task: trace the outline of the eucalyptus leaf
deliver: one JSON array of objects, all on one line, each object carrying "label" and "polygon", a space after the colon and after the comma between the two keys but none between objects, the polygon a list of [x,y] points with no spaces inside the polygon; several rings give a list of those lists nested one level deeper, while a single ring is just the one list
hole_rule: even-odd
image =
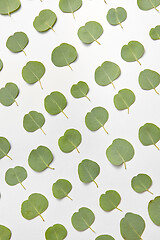
[{"label": "eucalyptus leaf", "polygon": [[155,225],[160,226],[160,196],[157,196],[155,199],[150,201],[148,205],[148,211],[150,218],[154,224],[157,224]]},{"label": "eucalyptus leaf", "polygon": [[108,133],[104,126],[105,124],[108,120],[109,116],[108,112],[105,108],[101,107],[96,107],[92,109],[90,113],[89,111],[86,115],[85,119],[85,123],[88,129],[92,131],[96,131],[102,127],[107,134],[108,134]]},{"label": "eucalyptus leaf", "polygon": [[113,81],[117,79],[120,76],[121,72],[121,71],[118,65],[112,62],[106,61],[102,64],[102,65],[97,68],[95,72],[95,80],[98,85],[102,86],[106,86],[110,84],[115,88],[115,87],[113,83]]},{"label": "eucalyptus leaf", "polygon": [[84,183],[89,183],[93,181],[96,185],[98,189],[98,185],[95,181],[95,178],[99,175],[100,171],[100,167],[99,166],[96,162],[86,159],[84,159],[78,166],[78,173],[80,180]]},{"label": "eucalyptus leaf", "polygon": [[117,93],[114,97],[114,104],[117,109],[121,111],[122,110],[128,109],[128,115],[129,113],[129,108],[135,101],[135,94],[129,89],[123,89],[119,91],[118,94]]},{"label": "eucalyptus leaf", "polygon": [[41,86],[41,81],[40,81],[43,76],[45,73],[45,69],[44,65],[40,62],[34,61],[30,61],[23,67],[22,72],[22,76],[25,82],[27,82],[29,84],[33,84],[37,82],[38,80],[42,89],[43,89],[42,84]]},{"label": "eucalyptus leaf", "polygon": [[3,68],[3,63],[1,59],[0,60],[0,72]]},{"label": "eucalyptus leaf", "polygon": [[108,160],[114,165],[118,166],[122,164],[124,164],[125,170],[126,168],[126,162],[131,161],[134,155],[134,149],[132,145],[128,141],[124,139],[118,138],[119,139],[115,139],[109,147],[107,148],[106,153]]},{"label": "eucalyptus leaf", "polygon": [[91,227],[91,226],[94,222],[95,220],[95,216],[93,212],[88,208],[83,207],[81,208],[80,208],[78,212],[75,212],[72,216],[71,221],[73,226],[76,230],[82,232],[80,231],[84,231],[88,229],[88,228],[94,232],[95,232]]},{"label": "eucalyptus leaf", "polygon": [[144,52],[144,47],[140,42],[136,41],[131,41],[127,44],[129,45],[124,45],[121,50],[121,56],[124,61],[128,62],[132,62],[136,61],[141,65],[140,61],[138,60],[143,56]]},{"label": "eucalyptus leaf", "polygon": [[152,194],[154,194],[150,191],[149,190],[150,186],[151,188],[152,183],[152,179],[146,174],[138,174],[137,176],[133,177],[131,181],[131,185],[134,191],[138,193],[142,193],[146,191]]},{"label": "eucalyptus leaf", "polygon": [[77,1],[73,0],[60,0],[59,3],[59,8],[60,8],[62,12],[67,13],[72,13],[74,18],[75,18],[74,12],[78,10],[80,7],[81,9],[82,4],[82,0],[75,0]]},{"label": "eucalyptus leaf", "polygon": [[139,133],[139,139],[141,143],[145,146],[148,146],[153,145],[159,150],[160,150],[156,144],[160,139],[160,128],[155,125],[156,124],[151,123],[148,123],[144,124],[141,128],[140,126]]},{"label": "eucalyptus leaf", "polygon": [[74,98],[81,98],[86,97],[90,102],[90,100],[87,95],[89,91],[89,87],[88,87],[87,83],[83,82],[84,81],[80,81],[76,84],[74,84],[71,88],[71,93]]},{"label": "eucalyptus leaf", "polygon": [[59,224],[56,224],[50,227],[46,230],[45,235],[46,240],[61,240],[65,239],[67,235],[67,231],[65,227],[63,225]]},{"label": "eucalyptus leaf", "polygon": [[62,199],[66,197],[68,197],[71,201],[72,199],[67,195],[71,192],[72,188],[72,185],[68,180],[64,179],[60,179],[58,180],[53,184],[52,189],[53,196],[58,199]]},{"label": "eucalyptus leaf", "polygon": [[23,121],[23,125],[24,129],[28,132],[33,132],[39,129],[46,135],[47,134],[43,131],[42,126],[43,126],[45,122],[45,118],[44,117],[41,113],[34,111],[30,111],[29,113],[24,116]]},{"label": "eucalyptus leaf", "polygon": [[122,211],[122,210],[118,208],[119,203],[120,205],[121,198],[118,192],[113,190],[108,190],[110,191],[106,191],[104,195],[103,193],[100,197],[99,202],[101,208],[105,211],[109,212],[115,209],[120,210],[118,211]]},{"label": "eucalyptus leaf", "polygon": [[1,159],[6,156],[12,160],[12,159],[8,154],[11,148],[11,146],[9,142],[6,138],[2,137],[0,137],[0,159]]},{"label": "eucalyptus leaf", "polygon": [[28,220],[30,220],[35,218],[39,215],[44,222],[44,219],[41,214],[48,208],[48,201],[44,195],[38,193],[34,193],[29,196],[28,200],[24,201],[21,206],[21,213],[24,218]]},{"label": "eucalyptus leaf", "polygon": [[128,214],[127,212],[124,218],[123,217],[120,223],[120,228],[121,234],[123,238],[123,239],[128,240],[132,240],[130,239],[137,240],[142,240],[141,236],[143,233],[145,229],[145,222],[143,218],[139,215],[135,214],[129,212]]},{"label": "eucalyptus leaf", "polygon": [[44,32],[50,30],[48,29],[52,29],[54,31],[53,27],[55,24],[57,20],[57,17],[55,13],[49,9],[45,9],[41,11],[40,11],[39,15],[34,19],[33,25],[35,29],[39,32]]},{"label": "eucalyptus leaf", "polygon": [[8,185],[13,186],[18,185],[16,184],[21,184],[22,187],[26,190],[26,189],[22,183],[27,177],[27,173],[26,169],[20,166],[15,166],[17,167],[8,169],[5,175],[5,180]]},{"label": "eucalyptus leaf", "polygon": [[15,53],[21,52],[23,51],[26,56],[26,54],[24,50],[25,48],[28,44],[29,40],[27,36],[24,32],[17,32],[15,33],[11,36],[8,39],[6,43],[7,48],[12,52]]},{"label": "eucalyptus leaf", "polygon": [[12,233],[11,233],[10,229],[2,225],[0,225],[0,239],[5,240],[10,240],[11,238]]},{"label": "eucalyptus leaf", "polygon": [[154,8],[158,13],[160,11],[156,8],[160,5],[160,0],[137,0],[138,7],[142,10],[146,11]]},{"label": "eucalyptus leaf", "polygon": [[21,4],[20,0],[0,0],[0,14],[5,15],[9,15],[14,12],[18,10],[20,8]]},{"label": "eucalyptus leaf", "polygon": [[52,52],[51,59],[54,65],[58,67],[60,67],[69,66],[72,71],[72,69],[70,65],[72,63],[77,59],[77,52],[75,48],[74,46],[73,48],[73,46],[66,43],[62,43],[62,44],[55,48]]},{"label": "eucalyptus leaf", "polygon": [[157,27],[151,29],[149,33],[149,34],[153,41],[154,40],[160,40],[160,25],[155,26]]},{"label": "eucalyptus leaf", "polygon": [[115,240],[112,236],[108,235],[102,235],[98,236],[95,240]]},{"label": "eucalyptus leaf", "polygon": [[159,94],[156,89],[156,88],[160,83],[160,77],[159,73],[158,73],[154,71],[149,69],[144,69],[146,70],[141,71],[139,75],[139,84],[141,87],[141,88],[145,90],[149,90],[154,89],[155,92],[159,95]]},{"label": "eucalyptus leaf", "polygon": [[95,40],[100,46],[100,44],[97,40],[103,33],[103,29],[101,25],[97,22],[93,21],[90,21],[86,23],[85,26],[80,27],[78,31],[78,36],[80,40],[84,43],[89,44],[93,43]]},{"label": "eucalyptus leaf", "polygon": [[107,19],[110,24],[114,26],[119,25],[120,25],[123,30],[123,28],[121,24],[121,23],[125,21],[127,17],[127,13],[125,9],[121,7],[116,7],[118,8],[112,8],[108,11],[107,15]]},{"label": "eucalyptus leaf", "polygon": [[44,105],[47,112],[52,115],[56,115],[62,112],[66,118],[68,118],[66,114],[65,114],[63,110],[65,109],[67,105],[67,101],[64,95],[61,93],[57,91],[55,91],[50,94],[51,95],[46,96],[45,100],[44,101]]},{"label": "eucalyptus leaf", "polygon": [[41,146],[37,147],[37,149],[33,149],[30,153],[28,159],[28,163],[31,168],[35,171],[37,172],[41,172],[48,168],[54,170],[54,168],[51,168],[50,165],[52,163],[53,159],[53,155],[49,148],[48,148],[44,146]]},{"label": "eucalyptus leaf", "polygon": [[82,137],[79,131],[75,129],[68,129],[64,134],[63,136],[59,138],[58,143],[59,146],[62,152],[67,153],[69,153],[76,149],[78,153],[80,153],[78,149],[78,147],[81,143],[82,139]]},{"label": "eucalyptus leaf", "polygon": [[0,103],[5,106],[10,106],[15,102],[18,107],[18,104],[16,100],[14,100],[18,97],[19,93],[19,90],[16,84],[15,84],[11,82],[8,83],[4,86],[6,87],[1,88],[0,91]]}]

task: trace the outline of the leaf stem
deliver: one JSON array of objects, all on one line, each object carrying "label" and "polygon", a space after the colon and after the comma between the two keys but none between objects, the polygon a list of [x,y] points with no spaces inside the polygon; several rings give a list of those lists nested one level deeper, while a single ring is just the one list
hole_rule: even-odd
[{"label": "leaf stem", "polygon": [[155,7],[154,8],[159,14],[159,10]]},{"label": "leaf stem", "polygon": [[105,2],[107,4],[106,0],[104,0],[104,4]]},{"label": "leaf stem", "polygon": [[70,200],[74,201],[73,200],[70,196],[66,195],[66,198],[67,196]]},{"label": "leaf stem", "polygon": [[72,14],[75,21],[75,16],[73,11]]},{"label": "leaf stem", "polygon": [[55,170],[55,168],[53,168],[48,165],[47,164],[47,168],[52,169],[50,170]]},{"label": "leaf stem", "polygon": [[116,207],[116,209],[122,212],[123,212],[121,209]]},{"label": "leaf stem", "polygon": [[125,169],[127,169],[125,160],[124,163],[123,161]]},{"label": "leaf stem", "polygon": [[116,89],[114,83],[112,81],[111,83],[114,89]]},{"label": "leaf stem", "polygon": [[47,135],[46,134],[42,128],[39,129],[45,134],[43,135]]},{"label": "leaf stem", "polygon": [[22,183],[23,182],[19,182],[24,189],[25,191],[26,189]]},{"label": "leaf stem", "polygon": [[68,64],[67,64],[71,70],[73,70],[71,66]]},{"label": "leaf stem", "polygon": [[121,23],[119,22],[120,27],[123,29],[123,27]]},{"label": "leaf stem", "polygon": [[53,29],[54,28],[50,26],[50,29],[54,32],[56,31]]},{"label": "leaf stem", "polygon": [[25,55],[26,56],[27,56],[26,52],[23,50],[22,50]]},{"label": "leaf stem", "polygon": [[10,159],[13,160],[9,155],[5,155]]},{"label": "leaf stem", "polygon": [[146,191],[153,195],[154,195],[152,191],[151,193],[151,191],[147,189]]},{"label": "leaf stem", "polygon": [[16,100],[14,98],[14,102],[15,102],[17,106],[19,106]]},{"label": "leaf stem", "polygon": [[139,64],[141,67],[141,62],[137,59],[136,60]]},{"label": "leaf stem", "polygon": [[43,88],[40,80],[39,79],[40,86],[43,91]]},{"label": "leaf stem", "polygon": [[76,149],[79,154],[80,152],[76,146],[75,145],[75,149]]},{"label": "leaf stem", "polygon": [[159,148],[155,143],[154,145],[159,151],[160,149]]},{"label": "leaf stem", "polygon": [[95,233],[95,232],[89,225],[90,230]]},{"label": "leaf stem", "polygon": [[64,112],[63,110],[62,112],[67,119],[68,119],[68,117]]},{"label": "leaf stem", "polygon": [[159,93],[154,87],[154,91],[159,95]]},{"label": "leaf stem", "polygon": [[85,96],[90,102],[91,100],[90,99],[86,94]]},{"label": "leaf stem", "polygon": [[99,41],[95,40],[100,46],[101,44]]},{"label": "leaf stem", "polygon": [[128,109],[128,115],[129,113],[129,107]]},{"label": "leaf stem", "polygon": [[109,134],[103,125],[102,127],[107,134],[109,135]]},{"label": "leaf stem", "polygon": [[95,184],[98,189],[98,185],[96,181],[94,179],[93,181]]},{"label": "leaf stem", "polygon": [[38,215],[41,217],[41,218],[44,223],[45,221],[41,214]]}]

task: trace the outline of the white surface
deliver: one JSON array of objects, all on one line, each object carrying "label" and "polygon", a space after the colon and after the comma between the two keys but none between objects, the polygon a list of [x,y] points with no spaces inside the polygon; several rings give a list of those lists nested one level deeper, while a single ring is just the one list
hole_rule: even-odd
[{"label": "white surface", "polygon": [[[154,146],[148,147],[142,146],[138,139],[138,128],[147,122],[152,122],[159,126],[159,97],[153,90],[148,92],[141,89],[138,83],[138,73],[147,67],[159,72],[159,41],[153,41],[149,36],[149,30],[159,24],[159,15],[155,10],[147,11],[141,11],[134,0],[109,0],[107,5],[101,0],[85,0],[81,9],[75,13],[76,22],[71,15],[62,13],[58,6],[58,1],[46,0],[42,3],[38,0],[22,0],[22,8],[11,16],[0,16],[0,57],[5,65],[0,75],[0,88],[10,81],[14,82],[20,87],[20,93],[17,99],[19,107],[14,104],[10,107],[0,106],[0,135],[6,137],[10,142],[12,146],[10,153],[14,161],[4,158],[0,161],[0,190],[1,194],[0,205],[0,223],[10,228],[12,232],[12,240],[45,240],[44,233],[48,227],[57,223],[63,224],[68,230],[67,240],[85,240],[94,239],[101,234],[110,234],[117,240],[122,239],[119,224],[126,212],[130,211],[141,215],[145,219],[146,228],[142,236],[143,240],[159,240],[160,236],[159,228],[151,222],[147,210],[148,202],[160,193],[160,176],[159,172],[160,162],[160,154]],[[119,137],[124,138],[131,142],[135,149],[135,158],[127,164],[127,171],[124,166],[115,167],[106,159],[105,151],[114,139]],[[43,214],[45,223],[38,217],[30,221],[23,218],[20,210],[22,202],[27,199],[30,194],[35,192],[44,194],[49,199],[49,207]],[[31,150],[35,148],[41,144],[47,146],[51,149],[54,155],[54,161],[51,166],[55,167],[55,172],[48,169],[41,173],[34,172],[28,165],[28,156]],[[111,86],[101,87],[96,84],[94,78],[94,70],[106,60],[115,62],[120,66],[122,74],[115,82],[116,90]],[[64,42],[69,43],[76,47],[78,54],[78,60],[72,64],[73,72],[68,67],[58,68],[51,63],[51,53],[54,48]],[[96,106],[106,107],[110,115],[109,120],[105,125],[110,134],[108,136],[103,129],[93,133],[86,128],[84,121],[86,113]],[[65,111],[69,117],[68,121],[61,113],[57,116],[51,116],[45,111],[43,102],[46,95],[55,90],[61,91],[67,97],[68,105]],[[102,24],[104,32],[100,39],[101,47],[96,42],[88,46],[83,45],[77,35],[77,29],[90,20],[95,20]],[[85,158],[97,161],[101,168],[101,173],[96,179],[99,185],[98,190],[93,183],[85,185],[79,181],[77,170],[78,164]],[[82,232],[78,232],[71,226],[71,215],[82,206],[90,208],[95,214],[96,218],[92,228],[96,231],[96,235],[89,230]],[[42,80],[43,92],[38,83],[29,86],[22,78],[21,73],[22,68],[30,60],[42,61],[46,68],[46,72]],[[58,146],[58,140],[68,128],[76,128],[81,132],[83,140],[79,147],[80,155],[75,151],[69,154],[62,153]],[[51,30],[43,34],[36,32],[33,26],[33,20],[40,10],[50,8],[56,13],[58,20],[54,27],[55,34]],[[145,54],[141,59],[142,67],[135,62],[131,63],[124,62],[120,55],[121,47],[131,40],[141,41],[145,48]],[[104,212],[99,206],[99,196],[110,188],[116,190],[120,193],[122,200],[119,207],[123,209],[123,213],[115,210],[110,213]],[[26,132],[23,128],[23,116],[31,110],[35,110],[44,114],[46,122],[43,128],[47,134],[45,137],[40,130],[33,133]],[[122,88],[130,88],[136,94],[136,101],[130,109],[130,115],[125,111],[120,112],[114,107],[113,100],[114,95]],[[24,181],[27,191],[23,190],[20,185],[11,187],[6,184],[4,178],[7,169],[17,165],[24,166],[28,173],[28,178]],[[22,53],[13,54],[5,46],[7,38],[17,31],[23,31],[29,36],[29,43],[25,50],[27,57]],[[131,189],[130,182],[132,177],[139,173],[145,173],[151,176],[153,183],[151,190],[156,195],[152,196],[148,193],[138,194]],[[52,185],[58,178],[66,178],[72,183],[73,189],[69,195],[73,198],[73,202],[66,198],[61,201],[56,200],[52,195]],[[123,23],[124,31],[119,26],[115,27],[109,25],[105,17],[109,8],[123,6],[128,14],[127,20]],[[73,98],[70,93],[71,86],[79,81],[86,81],[90,88],[89,96],[91,102],[83,98],[78,100]]]}]

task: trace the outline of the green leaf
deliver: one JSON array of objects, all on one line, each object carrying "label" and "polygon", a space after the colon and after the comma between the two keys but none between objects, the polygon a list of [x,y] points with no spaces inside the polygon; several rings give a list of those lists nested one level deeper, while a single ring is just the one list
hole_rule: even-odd
[{"label": "green leaf", "polygon": [[137,176],[133,177],[131,181],[131,185],[134,191],[138,193],[142,193],[146,191],[147,191],[152,194],[154,194],[150,191],[149,190],[150,186],[151,188],[152,183],[152,179],[146,174],[138,174]]},{"label": "green leaf", "polygon": [[76,84],[74,84],[71,88],[71,93],[74,98],[81,98],[86,97],[90,102],[90,100],[87,95],[89,91],[89,87],[88,87],[87,83],[83,82],[84,81],[80,81]]},{"label": "green leaf", "polygon": [[52,29],[54,31],[53,27],[55,24],[57,20],[57,18],[56,14],[52,11],[48,9],[43,9],[45,10],[40,11],[39,15],[34,19],[33,25],[35,29],[39,32],[44,32],[50,30],[48,29]]},{"label": "green leaf", "polygon": [[44,220],[41,214],[48,208],[48,201],[44,195],[38,193],[34,193],[29,196],[28,200],[24,201],[21,206],[21,213],[24,218],[28,220],[30,220],[36,218],[38,216],[40,216],[43,221],[45,221]]},{"label": "green leaf", "polygon": [[155,225],[160,226],[160,196],[157,196],[155,199],[150,201],[148,205],[148,211],[150,218],[154,224],[157,224]]},{"label": "green leaf", "polygon": [[24,32],[17,32],[15,33],[13,34],[15,35],[10,36],[7,41],[6,44],[7,47],[11,52],[16,53],[23,51],[26,56],[26,54],[24,50],[25,48],[28,44],[29,40],[27,36]]},{"label": "green leaf", "polygon": [[71,201],[72,199],[67,195],[71,192],[72,188],[72,185],[68,180],[64,179],[60,179],[58,180],[53,184],[52,189],[53,196],[58,199],[62,199],[66,197],[68,197]]},{"label": "green leaf", "polygon": [[44,101],[44,105],[47,112],[52,115],[56,115],[62,112],[66,118],[68,118],[66,114],[65,114],[63,110],[65,109],[67,105],[67,101],[64,95],[61,93],[57,91],[55,91],[50,94],[51,95],[46,96],[45,100]]},{"label": "green leaf", "polygon": [[115,107],[119,110],[123,110],[128,109],[128,115],[129,113],[129,108],[135,101],[135,94],[129,89],[123,89],[119,91],[118,94],[117,93],[114,97],[114,103]]},{"label": "green leaf", "polygon": [[1,59],[0,60],[0,72],[3,68],[3,63]]},{"label": "green leaf", "polygon": [[119,139],[115,139],[109,147],[107,148],[106,153],[108,160],[114,165],[118,166],[122,164],[124,164],[126,170],[126,162],[130,161],[133,158],[134,154],[134,149],[132,145],[128,141],[124,139],[118,138]]},{"label": "green leaf", "polygon": [[160,150],[157,146],[156,144],[160,139],[160,128],[155,125],[151,123],[148,123],[144,124],[141,128],[140,126],[139,133],[139,139],[141,143],[145,146],[148,146],[153,145],[159,150]]},{"label": "green leaf", "polygon": [[41,113],[34,111],[30,111],[29,113],[25,115],[23,121],[23,125],[24,129],[28,132],[33,132],[39,129],[46,135],[42,128],[42,126],[43,126],[45,122],[45,118],[44,117]]},{"label": "green leaf", "polygon": [[0,159],[1,159],[6,156],[12,160],[13,159],[9,156],[8,155],[9,152],[11,148],[11,146],[9,142],[6,138],[2,137],[0,137]]},{"label": "green leaf", "polygon": [[108,235],[102,235],[98,236],[95,240],[115,240],[112,236]]},{"label": "green leaf", "polygon": [[5,15],[9,15],[14,12],[18,10],[20,8],[21,4],[20,0],[0,0],[0,14]]},{"label": "green leaf", "polygon": [[59,3],[59,8],[60,8],[62,12],[67,13],[72,13],[74,18],[75,18],[74,13],[76,11],[82,6],[82,0],[75,0],[77,1],[73,0],[60,0]]},{"label": "green leaf", "polygon": [[16,184],[21,184],[21,185],[25,190],[27,189],[23,186],[22,182],[27,178],[27,172],[25,168],[18,166],[14,167],[16,168],[12,168],[8,169],[5,175],[5,180],[8,185],[13,186],[18,185]]},{"label": "green leaf", "polygon": [[120,211],[123,211],[117,207],[120,204],[121,198],[118,192],[113,190],[108,190],[110,191],[106,191],[104,195],[103,193],[100,197],[99,202],[100,206],[103,210],[108,212],[113,210],[116,209]]},{"label": "green leaf", "polygon": [[25,81],[29,84],[33,84],[37,82],[38,80],[42,89],[43,89],[42,84],[41,86],[41,81],[40,81],[43,76],[45,73],[45,69],[44,65],[40,62],[34,61],[30,61],[23,67],[22,72],[22,76],[24,80]]},{"label": "green leaf", "polygon": [[104,126],[105,124],[108,120],[109,116],[108,112],[105,108],[101,107],[96,107],[92,109],[90,113],[89,111],[86,115],[85,119],[85,123],[88,129],[92,131],[96,131],[102,127],[105,131],[108,135],[108,133],[105,128]]},{"label": "green leaf", "polygon": [[80,153],[77,147],[79,146],[82,140],[82,137],[79,131],[75,129],[68,129],[64,134],[63,136],[59,138],[58,143],[59,146],[62,152],[67,153],[69,153],[76,149],[78,153]]},{"label": "green leaf", "polygon": [[112,62],[106,61],[102,64],[102,65],[97,68],[95,72],[95,80],[98,85],[102,86],[106,86],[110,84],[115,88],[115,87],[113,83],[113,81],[117,79],[120,76],[121,72],[121,71],[118,65]]},{"label": "green leaf", "polygon": [[93,43],[95,40],[100,46],[100,44],[97,40],[103,33],[103,29],[101,25],[97,22],[93,21],[90,21],[86,23],[85,26],[80,27],[78,31],[78,36],[80,40],[84,43],[89,44]]},{"label": "green leaf", "polygon": [[128,62],[132,62],[137,61],[141,66],[141,62],[140,64],[139,59],[143,56],[144,52],[144,47],[140,42],[136,41],[131,41],[127,44],[129,45],[124,45],[121,50],[121,56],[124,61]]},{"label": "green leaf", "polygon": [[127,13],[125,9],[121,7],[116,7],[118,8],[113,9],[115,8],[111,8],[108,12],[107,15],[107,19],[110,24],[114,26],[119,25],[120,25],[123,30],[122,24],[121,26],[121,23],[125,21],[127,17]]},{"label": "green leaf", "polygon": [[153,41],[154,40],[160,40],[160,25],[155,26],[157,27],[151,29],[149,33],[149,34]]},{"label": "green leaf", "polygon": [[45,233],[45,236],[46,240],[61,240],[65,239],[67,235],[67,231],[65,227],[63,225],[59,224],[57,224],[53,225],[54,226],[48,228]]},{"label": "green leaf", "polygon": [[53,159],[53,155],[49,148],[48,148],[44,146],[40,146],[36,149],[33,149],[30,153],[28,159],[28,163],[31,168],[35,171],[37,172],[41,172],[48,168],[52,169],[53,170],[55,169],[48,166],[52,163]]},{"label": "green leaf", "polygon": [[123,217],[120,223],[120,228],[121,234],[123,238],[123,239],[128,240],[132,240],[130,239],[137,240],[142,240],[141,235],[143,234],[145,227],[145,222],[141,216],[136,214],[130,213],[130,212],[126,214],[124,218]]},{"label": "green leaf", "polygon": [[66,43],[62,43],[62,44],[55,48],[52,53],[51,58],[52,61],[54,65],[58,67],[69,66],[72,71],[72,69],[70,65],[72,63],[77,59],[77,52],[75,48],[73,46]]},{"label": "green leaf", "polygon": [[82,161],[78,166],[78,173],[80,180],[84,183],[89,183],[93,181],[96,185],[98,189],[98,185],[95,181],[95,178],[99,175],[100,171],[100,167],[99,166],[96,162],[86,159]]},{"label": "green leaf", "polygon": [[155,7],[158,7],[160,4],[160,0],[137,0],[138,7],[142,10],[146,11],[154,8],[158,13],[160,11]]},{"label": "green leaf", "polygon": [[10,229],[2,225],[0,225],[0,239],[5,240],[10,240],[11,238],[11,233]]},{"label": "green leaf", "polygon": [[73,226],[76,230],[82,232],[80,231],[84,231],[88,229],[89,227],[94,233],[94,231],[91,227],[91,226],[95,220],[95,216],[93,212],[88,208],[83,207],[81,208],[80,208],[78,212],[75,212],[72,216],[71,221]]},{"label": "green leaf", "polygon": [[160,83],[160,75],[156,72],[152,70],[148,69],[144,69],[146,70],[141,71],[139,75],[139,83],[142,89],[147,90],[155,89],[153,90],[156,92],[159,96],[159,94],[156,89],[156,88]]},{"label": "green leaf", "polygon": [[0,91],[0,103],[5,106],[10,106],[15,102],[18,107],[18,104],[16,100],[14,100],[18,97],[19,93],[19,90],[16,84],[15,84],[11,82],[8,83],[4,86],[6,87],[1,88]]}]

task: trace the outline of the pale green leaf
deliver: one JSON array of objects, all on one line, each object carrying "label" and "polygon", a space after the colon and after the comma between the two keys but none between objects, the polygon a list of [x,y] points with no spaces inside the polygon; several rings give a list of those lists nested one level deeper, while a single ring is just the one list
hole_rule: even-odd
[{"label": "pale green leaf", "polygon": [[71,201],[72,199],[67,195],[71,192],[72,188],[72,185],[68,180],[64,179],[60,179],[58,180],[53,184],[52,189],[53,196],[58,199],[62,199],[66,197],[68,197]]},{"label": "pale green leaf", "polygon": [[155,225],[160,226],[160,196],[157,196],[155,199],[150,201],[148,205],[148,211],[150,218],[154,224],[157,224]]},{"label": "pale green leaf", "polygon": [[104,211],[109,212],[115,209],[120,210],[118,211],[122,211],[122,210],[118,208],[119,203],[120,205],[121,198],[118,192],[113,190],[109,190],[104,193],[106,194],[103,194],[100,196],[99,203],[100,206]]},{"label": "pale green leaf", "polygon": [[67,231],[65,227],[63,225],[59,224],[56,224],[50,227],[46,230],[45,235],[46,240],[62,240],[66,238],[67,236]]},{"label": "pale green leaf", "polygon": [[95,240],[115,240],[112,236],[108,235],[102,235],[98,236]]},{"label": "pale green leaf", "polygon": [[67,13],[72,13],[74,18],[75,18],[74,13],[76,11],[80,8],[81,8],[82,4],[82,0],[60,0],[59,3],[59,8],[60,8],[62,12]]},{"label": "pale green leaf", "polygon": [[2,225],[0,225],[0,239],[5,240],[10,240],[11,238],[12,233],[11,233],[10,229]]},{"label": "pale green leaf", "polygon": [[12,52],[15,53],[21,52],[23,51],[26,56],[26,54],[24,50],[25,48],[28,44],[29,40],[27,36],[24,32],[17,32],[15,33],[11,36],[8,39],[6,43],[7,48]]},{"label": "pale green leaf", "polygon": [[160,11],[156,8],[160,5],[160,0],[137,0],[138,7],[142,10],[146,11],[154,8],[158,13]]},{"label": "pale green leaf", "polygon": [[21,4],[20,0],[0,0],[0,14],[5,15],[9,15],[14,12],[18,10],[20,8]]},{"label": "pale green leaf", "polygon": [[8,185],[13,186],[18,185],[16,184],[21,184],[21,185],[25,190],[25,188],[22,183],[27,177],[27,173],[26,169],[20,166],[15,166],[17,167],[8,169],[5,175],[5,180]]},{"label": "pale green leaf", "polygon": [[89,91],[89,87],[88,87],[87,83],[80,81],[78,83],[73,85],[71,88],[71,93],[74,98],[81,98],[86,97],[90,102],[90,100],[87,95]]},{"label": "pale green leaf", "polygon": [[8,83],[4,86],[6,87],[1,88],[0,91],[0,103],[5,106],[10,106],[15,102],[18,107],[18,104],[16,100],[14,100],[18,97],[19,93],[19,90],[16,84],[15,84],[11,82]]},{"label": "pale green leaf", "polygon": [[149,34],[153,41],[154,40],[160,40],[160,25],[155,26],[157,27],[151,29],[149,33]]},{"label": "pale green leaf", "polygon": [[112,8],[108,11],[107,15],[107,19],[110,24],[114,26],[119,25],[120,25],[123,30],[123,28],[121,24],[121,23],[125,21],[127,17],[127,13],[125,9],[121,7],[116,7],[118,8]]},{"label": "pale green leaf", "polygon": [[152,194],[154,194],[150,191],[149,190],[150,186],[151,188],[152,183],[152,179],[146,174],[138,174],[137,176],[133,177],[131,181],[131,185],[134,191],[138,193],[142,193],[146,191],[147,191]]},{"label": "pale green leaf", "polygon": [[0,137],[0,159],[1,159],[6,156],[12,160],[13,159],[9,156],[8,155],[9,152],[11,148],[11,146],[9,142],[6,138],[2,137]]}]

